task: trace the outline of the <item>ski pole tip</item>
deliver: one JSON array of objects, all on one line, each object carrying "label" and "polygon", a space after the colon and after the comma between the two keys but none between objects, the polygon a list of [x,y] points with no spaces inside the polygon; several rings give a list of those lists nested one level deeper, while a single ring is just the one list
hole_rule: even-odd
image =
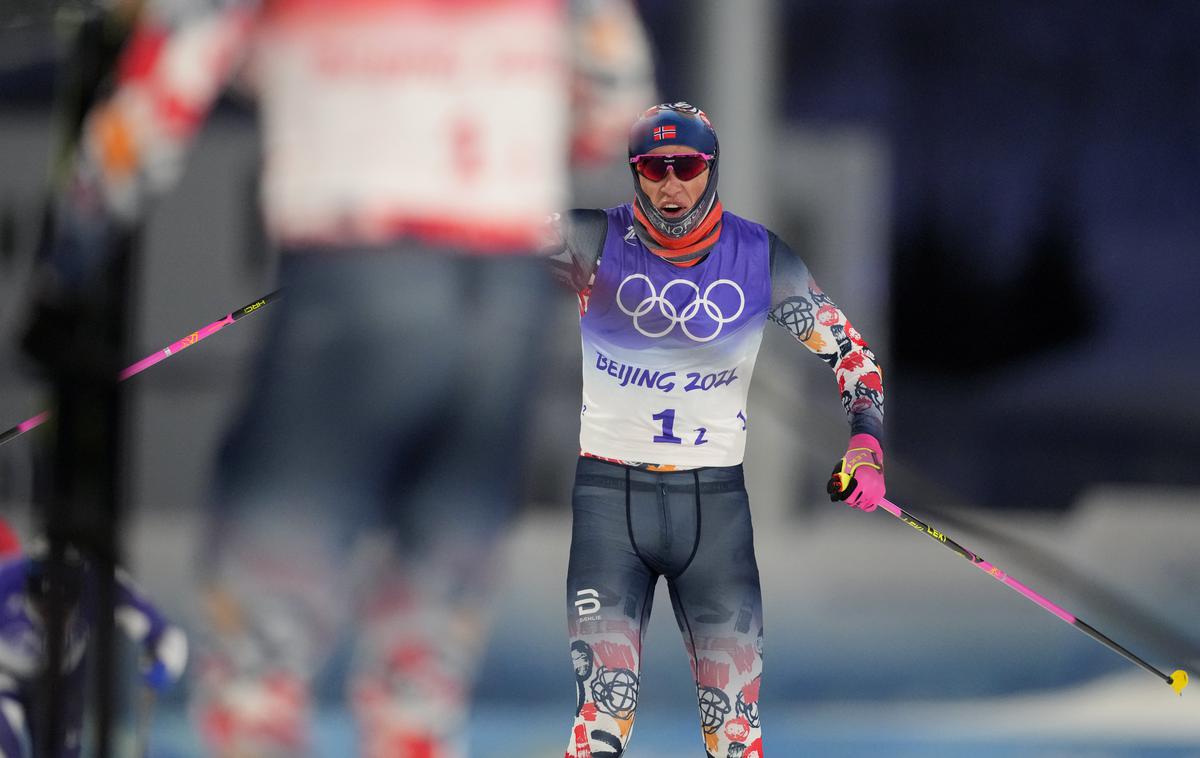
[{"label": "ski pole tip", "polygon": [[1182,691],[1188,685],[1188,673],[1181,669],[1173,672],[1168,682],[1177,695],[1182,695]]}]

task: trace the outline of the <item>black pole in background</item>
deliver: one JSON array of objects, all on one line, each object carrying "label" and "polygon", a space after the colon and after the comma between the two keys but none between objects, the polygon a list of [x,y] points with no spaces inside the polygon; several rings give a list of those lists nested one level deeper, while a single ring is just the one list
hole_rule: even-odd
[{"label": "black pole in background", "polygon": [[[86,670],[64,675],[67,623],[72,609],[58,591],[49,593],[47,612],[46,666],[36,702],[38,730],[32,737],[35,755],[57,756],[67,740],[82,739],[82,734],[67,736],[68,710],[92,710],[96,757],[108,758],[118,694],[115,661],[115,570],[120,558],[119,532],[125,487],[124,403],[115,378],[129,347],[132,235],[114,230],[93,241],[103,245],[101,264],[69,292],[50,286],[36,290],[32,324],[25,338],[25,349],[42,365],[52,386],[58,414],[52,449],[37,491],[48,548],[48,579],[61,588],[71,570],[66,557],[69,549],[77,549],[90,569],[76,611],[86,613],[82,623],[90,625],[88,646],[93,686],[87,687]],[[56,109],[60,133],[48,208],[65,192],[84,116],[105,87],[133,18],[129,5],[114,8],[75,5],[77,27],[58,75]],[[62,241],[55,213],[49,210],[43,232],[42,266],[50,266],[46,256]]]},{"label": "black pole in background", "polygon": [[[114,572],[120,556],[119,531],[126,488],[125,469],[124,399],[115,382],[116,356],[125,354],[125,328],[129,315],[125,297],[130,292],[126,284],[132,245],[124,241],[123,249],[113,251],[111,267],[105,273],[105,286],[76,313],[83,317],[74,336],[93,345],[93,358],[107,352],[115,359],[85,366],[56,367],[53,388],[59,412],[50,461],[50,477],[42,502],[51,559],[50,571],[67,572],[61,563],[68,546],[79,551],[89,567],[84,596],[79,599],[79,612],[95,610],[84,620],[91,625],[88,645],[92,666],[92,686],[83,691],[70,691],[85,686],[83,678],[63,679],[64,633],[69,610],[55,593],[50,598],[60,601],[49,608],[46,716],[41,755],[58,755],[49,746],[60,745],[65,733],[64,713],[72,698],[87,698],[96,731],[96,756],[107,758],[118,696],[115,657],[114,613],[115,601]],[[94,588],[95,597],[85,595]]]}]

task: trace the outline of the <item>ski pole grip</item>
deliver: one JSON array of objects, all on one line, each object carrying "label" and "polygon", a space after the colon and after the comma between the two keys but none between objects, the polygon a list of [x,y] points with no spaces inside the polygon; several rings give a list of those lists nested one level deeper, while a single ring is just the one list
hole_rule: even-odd
[{"label": "ski pole grip", "polygon": [[855,479],[841,470],[841,465],[839,462],[834,468],[827,486],[827,492],[833,502],[843,501],[849,497],[855,490],[857,483]]}]

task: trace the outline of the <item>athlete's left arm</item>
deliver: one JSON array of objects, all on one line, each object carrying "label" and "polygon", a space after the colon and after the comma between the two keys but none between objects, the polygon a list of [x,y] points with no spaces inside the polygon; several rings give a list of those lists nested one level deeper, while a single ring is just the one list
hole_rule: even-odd
[{"label": "athlete's left arm", "polygon": [[170,623],[167,619],[136,587],[131,577],[121,568],[116,573],[118,600],[115,614],[117,623],[129,638],[140,645],[146,657],[142,673],[144,684],[156,690],[164,690],[180,678],[186,665],[188,654],[187,638],[181,629]]},{"label": "athlete's left arm", "polygon": [[772,302],[769,318],[789,331],[795,338],[828,363],[834,372],[841,400],[848,417],[851,435],[847,450],[834,472],[846,475],[837,477],[841,489],[830,494],[864,510],[873,510],[885,494],[882,446],[884,396],[881,370],[867,343],[836,304],[820,288],[799,256],[773,233],[769,232],[772,285]]},{"label": "athlete's left arm", "polygon": [[71,325],[86,303],[88,291],[102,291],[97,278],[105,274],[116,244],[147,217],[147,199],[169,187],[179,173],[185,151],[248,44],[258,11],[258,0],[145,0],[132,23],[132,29],[103,88],[111,93],[99,98],[84,114],[78,139],[59,156],[51,205],[51,226],[45,239],[31,298],[32,311],[25,338],[28,351],[49,361],[60,360],[78,340]]},{"label": "athlete's left arm", "polygon": [[571,158],[576,166],[599,166],[624,156],[630,121],[655,100],[653,56],[648,36],[636,5],[630,0],[569,0],[571,75]]},{"label": "athlete's left arm", "polygon": [[884,399],[881,370],[866,341],[836,304],[816,283],[802,259],[785,243],[769,231],[771,256],[772,302],[769,318],[786,329],[802,344],[825,361],[834,371],[841,400],[847,414],[852,434],[868,434],[878,439],[882,438]]},{"label": "athlete's left arm", "polygon": [[259,0],[189,0],[171,3],[147,0],[120,54],[113,78],[111,95],[100,100],[86,115],[77,155],[71,168],[71,181],[88,183],[107,212],[124,222],[135,222],[144,216],[144,200],[170,186],[178,176],[186,149],[246,51],[259,9]]}]

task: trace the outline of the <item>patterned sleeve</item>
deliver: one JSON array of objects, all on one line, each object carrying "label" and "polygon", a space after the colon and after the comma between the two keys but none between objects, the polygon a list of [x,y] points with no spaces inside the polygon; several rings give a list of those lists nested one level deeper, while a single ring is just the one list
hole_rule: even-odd
[{"label": "patterned sleeve", "polygon": [[852,434],[867,433],[882,441],[884,400],[881,369],[863,337],[836,304],[818,286],[801,258],[785,243],[769,231],[772,286],[772,307],[768,318],[789,331],[796,339],[821,358],[833,369],[841,400],[847,414]]},{"label": "patterned sleeve", "polygon": [[572,158],[576,165],[602,164],[625,155],[629,126],[642,111],[655,101],[654,70],[650,44],[635,4],[629,0],[569,0],[570,27],[572,124],[570,137]]},{"label": "patterned sleeve", "polygon": [[74,162],[73,181],[98,189],[106,210],[129,222],[141,217],[145,199],[171,185],[179,174],[185,151],[219,94],[244,55],[259,9],[257,0],[191,0],[187,2],[146,2],[117,61],[113,93],[90,110],[84,122],[79,154]]},{"label": "patterned sleeve", "polygon": [[549,263],[555,279],[561,284],[569,288],[580,297],[581,314],[586,308],[586,303],[607,235],[608,221],[604,211],[592,209],[576,209],[563,213],[556,213],[547,220],[542,247],[542,253]]}]

